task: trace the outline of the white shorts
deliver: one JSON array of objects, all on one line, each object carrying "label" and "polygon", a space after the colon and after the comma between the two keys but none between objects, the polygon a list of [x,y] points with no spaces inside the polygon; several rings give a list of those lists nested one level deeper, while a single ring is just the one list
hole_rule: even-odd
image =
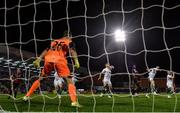
[{"label": "white shorts", "polygon": [[64,80],[62,79],[55,79],[54,81],[54,85],[55,87],[62,86],[64,82]]},{"label": "white shorts", "polygon": [[168,82],[167,83],[167,88],[173,88],[174,87],[173,84],[174,83]]},{"label": "white shorts", "polygon": [[103,80],[103,84],[104,86],[109,85],[107,86],[112,86],[111,81],[109,80]]},{"label": "white shorts", "polygon": [[74,77],[72,77],[72,80],[74,84],[78,81],[78,79]]},{"label": "white shorts", "polygon": [[153,81],[154,79],[155,78],[149,77],[148,76],[149,81]]}]

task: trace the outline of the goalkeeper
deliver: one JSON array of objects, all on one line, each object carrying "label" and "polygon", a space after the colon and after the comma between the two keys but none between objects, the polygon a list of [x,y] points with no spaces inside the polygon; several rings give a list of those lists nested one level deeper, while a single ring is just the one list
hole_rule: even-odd
[{"label": "goalkeeper", "polygon": [[77,102],[76,89],[75,85],[73,84],[72,77],[70,74],[70,71],[67,64],[68,64],[67,61],[66,56],[68,52],[69,52],[73,59],[75,68],[79,68],[80,66],[75,49],[74,45],[71,39],[71,35],[66,30],[63,37],[59,39],[53,40],[48,48],[43,51],[40,56],[36,58],[36,59],[33,63],[35,67],[39,68],[41,60],[44,58],[45,62],[44,63],[44,67],[42,71],[41,72],[39,79],[35,81],[34,82],[31,87],[27,93],[23,98],[24,101],[27,101],[28,99],[33,93],[40,85],[40,79],[41,81],[43,77],[46,76],[51,73],[52,70],[56,70],[59,76],[65,78],[68,84],[68,90],[71,101],[72,101],[71,106],[80,107],[82,106]]}]

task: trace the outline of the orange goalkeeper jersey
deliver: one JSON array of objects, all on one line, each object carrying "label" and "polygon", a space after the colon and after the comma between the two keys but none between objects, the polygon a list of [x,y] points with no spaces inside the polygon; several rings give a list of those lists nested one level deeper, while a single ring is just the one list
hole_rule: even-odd
[{"label": "orange goalkeeper jersey", "polygon": [[50,62],[56,62],[62,60],[60,61],[65,60],[66,60],[66,55],[69,49],[69,44],[72,42],[71,39],[67,38],[61,38],[63,39],[58,39],[51,42],[51,44],[50,48],[45,56],[45,61]]}]

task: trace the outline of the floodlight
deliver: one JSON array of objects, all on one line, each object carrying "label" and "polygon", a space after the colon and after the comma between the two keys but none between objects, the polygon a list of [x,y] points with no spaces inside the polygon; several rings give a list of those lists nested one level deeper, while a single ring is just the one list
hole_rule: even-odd
[{"label": "floodlight", "polygon": [[125,39],[126,36],[124,31],[119,29],[117,29],[114,33],[115,37],[114,35],[116,41],[119,42],[123,42],[127,39]]}]

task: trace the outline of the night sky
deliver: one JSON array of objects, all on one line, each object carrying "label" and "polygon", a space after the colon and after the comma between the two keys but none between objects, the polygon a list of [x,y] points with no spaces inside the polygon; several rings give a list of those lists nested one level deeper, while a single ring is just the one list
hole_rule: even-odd
[{"label": "night sky", "polygon": [[[7,1],[1,0],[0,3],[0,45],[7,45],[25,50],[39,54],[48,46],[50,40],[62,37],[63,31],[69,29],[73,35],[73,40],[76,44],[76,48],[79,55],[79,59],[81,66],[90,68],[90,71],[101,71],[105,63],[108,61],[115,66],[114,74],[115,73],[127,72],[126,67],[127,65],[129,70],[133,64],[136,64],[139,71],[141,72],[145,72],[147,67],[145,66],[152,67],[158,65],[161,69],[171,70],[170,62],[172,61],[172,70],[178,72],[179,72],[180,64],[179,60],[180,56],[180,15],[180,0],[143,0],[123,0],[125,1],[117,0],[79,0],[69,0],[69,3],[65,0],[51,0],[51,5],[48,0],[36,0],[36,4],[34,5],[34,0],[5,0]],[[115,41],[112,34],[118,28],[123,28],[126,32],[126,43],[120,43]],[[37,52],[35,48],[37,43]],[[144,8],[142,11],[142,5]],[[168,52],[167,49],[171,49]]]}]

